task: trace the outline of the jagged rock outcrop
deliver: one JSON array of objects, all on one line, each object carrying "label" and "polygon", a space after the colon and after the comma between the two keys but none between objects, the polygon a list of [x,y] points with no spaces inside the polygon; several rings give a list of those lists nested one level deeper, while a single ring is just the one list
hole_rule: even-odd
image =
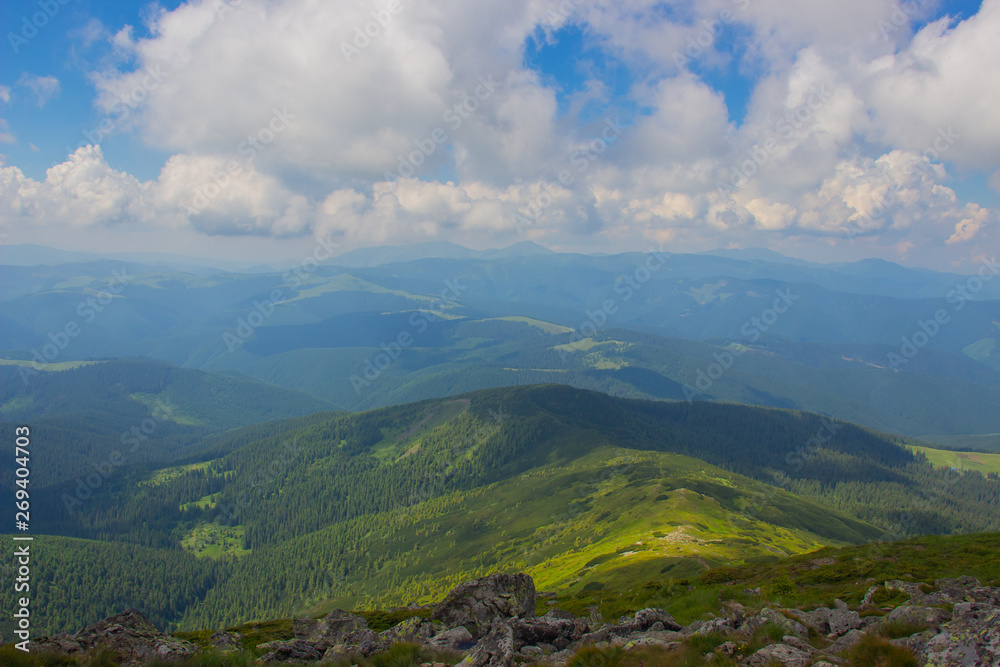
[{"label": "jagged rock outcrop", "polygon": [[[667,651],[680,650],[694,635],[721,635],[725,640],[713,652],[749,667],[779,664],[788,667],[830,667],[844,663],[852,649],[871,635],[912,627],[916,634],[892,641],[911,650],[923,667],[1000,667],[1000,590],[970,577],[937,580],[934,584],[893,580],[871,588],[857,609],[837,599],[832,606],[809,610],[766,608],[755,611],[733,601],[723,604],[723,616],[697,620],[683,627],[665,610],[647,608],[607,625],[597,612],[584,619],[558,609],[536,618],[534,584],[530,576],[499,574],[460,584],[433,610],[433,620],[416,615],[377,635],[361,616],[338,610],[320,619],[299,619],[292,622],[293,639],[257,645],[261,663],[291,663],[316,664],[378,653],[401,641],[418,643],[430,649],[462,656],[461,667],[507,667],[532,662],[561,667],[584,645],[617,646],[629,651],[651,646]],[[124,666],[185,659],[195,652],[195,646],[159,632],[138,611],[130,610],[70,635],[37,640],[34,650],[49,650],[76,657],[97,647],[111,650]],[[237,633],[216,632],[208,643],[220,651],[238,650],[243,640]],[[784,635],[747,656],[745,647],[749,640],[759,641],[762,634],[772,636],[775,625]],[[899,598],[890,596],[902,592],[910,604],[898,604]],[[884,599],[894,599],[897,605],[877,606]]]},{"label": "jagged rock outcrop", "polygon": [[107,651],[114,660],[123,665],[138,665],[156,661],[165,662],[181,661],[193,655],[198,648],[192,643],[161,633],[139,610],[131,609],[94,624],[80,631],[75,635],[62,635],[51,639],[41,638],[34,643],[34,651],[49,651],[71,655],[94,651]]},{"label": "jagged rock outcrop", "polygon": [[[355,654],[368,656],[388,648],[392,644],[369,628],[365,619],[345,611],[336,610],[319,619],[295,619],[292,628],[295,639],[283,642],[272,642],[256,647],[267,651],[261,658],[261,662],[304,662],[332,659],[326,656],[337,656]],[[314,653],[316,658],[306,658]]]},{"label": "jagged rock outcrop", "polygon": [[505,623],[501,618],[497,618],[492,621],[488,634],[481,640],[477,644],[461,662],[461,667],[510,667],[513,663],[515,651],[514,646],[514,631],[510,623]]},{"label": "jagged rock outcrop", "polygon": [[242,636],[238,633],[220,630],[214,633],[209,640],[209,644],[215,649],[222,652],[237,651],[242,649]]},{"label": "jagged rock outcrop", "polygon": [[533,578],[523,573],[513,575],[498,573],[461,584],[451,591],[435,610],[434,618],[449,627],[464,626],[477,638],[491,631],[493,621],[497,619],[530,618],[535,616],[536,593]]},{"label": "jagged rock outcrop", "polygon": [[1000,667],[1000,608],[993,605],[980,603],[959,603],[954,606],[953,619],[941,627],[939,633],[930,638],[925,645],[912,646],[923,664],[933,667],[954,667],[979,666]]}]

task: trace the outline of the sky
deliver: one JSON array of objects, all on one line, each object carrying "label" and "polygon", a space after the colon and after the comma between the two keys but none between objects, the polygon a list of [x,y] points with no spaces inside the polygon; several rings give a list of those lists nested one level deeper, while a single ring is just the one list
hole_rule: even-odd
[{"label": "sky", "polygon": [[76,0],[7,0],[0,8],[0,241],[96,252],[155,251],[245,261],[286,260],[311,253],[319,238],[343,248],[448,241],[479,249],[531,240],[559,251],[596,252],[659,249],[676,252],[761,247],[815,261],[848,261],[871,257],[942,270],[970,270],[1000,244],[1000,1],[770,0],[503,0],[217,0],[158,3]]}]

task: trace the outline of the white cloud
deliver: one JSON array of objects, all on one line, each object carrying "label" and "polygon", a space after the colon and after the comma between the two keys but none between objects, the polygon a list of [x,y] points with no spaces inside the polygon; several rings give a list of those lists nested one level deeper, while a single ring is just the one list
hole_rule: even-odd
[{"label": "white cloud", "polygon": [[886,61],[872,73],[869,81],[870,101],[878,134],[887,145],[917,151],[931,150],[939,139],[939,131],[951,128],[960,138],[948,153],[947,159],[971,168],[992,168],[997,164],[1000,153],[1000,80],[996,65],[1000,62],[1000,41],[996,37],[1000,28],[1000,0],[984,0],[978,14],[951,27],[945,18],[926,27],[917,34],[907,48]]},{"label": "white cloud", "polygon": [[[61,86],[59,80],[52,76],[44,76],[25,74],[18,80],[17,85],[25,87],[31,92],[35,99],[37,106],[42,107],[60,94]],[[6,97],[9,98],[9,91]]]},{"label": "white cloud", "polygon": [[[93,74],[99,107],[120,131],[132,129],[150,144],[172,154],[154,181],[144,182],[110,168],[97,147],[77,150],[71,170],[60,164],[38,183],[11,166],[3,169],[0,196],[25,224],[173,229],[213,236],[278,237],[332,233],[353,244],[418,241],[443,235],[459,243],[495,246],[529,237],[559,247],[625,249],[651,238],[693,250],[735,243],[789,247],[799,243],[849,245],[845,228],[875,212],[851,247],[888,256],[954,261],[997,239],[998,211],[960,201],[949,186],[946,166],[994,170],[1000,153],[1000,89],[993,64],[999,61],[1000,0],[985,0],[978,15],[959,23],[938,21],[913,34],[917,15],[893,15],[893,4],[851,0],[840,3],[789,3],[784,0],[596,0],[553,15],[564,0],[513,0],[505,3],[402,0],[402,10],[378,28],[369,3],[313,0],[243,0],[236,8],[208,0],[194,0],[171,10],[151,9],[148,37],[138,39],[132,27],[87,26],[80,39],[111,43],[113,66]],[[564,22],[578,23],[587,41],[626,61],[636,78],[626,100],[636,109],[614,143],[600,147],[605,118],[577,115],[615,100],[606,85],[594,79],[563,101],[551,81],[525,68],[523,48],[528,35],[543,39]],[[734,40],[742,47],[740,71],[755,82],[741,123],[730,119],[731,100],[692,72],[728,67],[731,56],[714,47]],[[513,214],[538,213],[518,236]],[[718,188],[743,169],[732,197]],[[568,187],[552,187],[563,170],[574,177]],[[272,131],[276,110],[288,121],[281,131]],[[385,175],[403,168],[403,179],[387,184]],[[353,40],[368,27],[368,44]],[[1000,171],[989,182],[1000,192]],[[883,212],[875,204],[892,194]]]},{"label": "white cloud", "polygon": [[4,119],[0,118],[0,143],[16,143],[16,137],[9,130],[9,123]]}]

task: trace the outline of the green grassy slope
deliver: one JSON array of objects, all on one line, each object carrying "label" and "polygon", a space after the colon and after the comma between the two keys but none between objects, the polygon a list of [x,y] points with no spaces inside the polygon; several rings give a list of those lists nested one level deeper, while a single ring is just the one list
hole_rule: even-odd
[{"label": "green grassy slope", "polygon": [[985,474],[992,473],[1000,473],[1000,454],[973,452],[964,452],[943,450],[926,447],[912,446],[911,449],[924,455],[933,466],[961,470],[974,470]]},{"label": "green grassy slope", "polygon": [[[457,583],[498,569],[528,571],[542,588],[576,592],[618,585],[642,576],[688,577],[723,563],[759,562],[816,549],[822,545],[854,543],[877,538],[883,531],[815,503],[775,489],[766,511],[757,515],[751,510],[758,486],[750,480],[684,456],[600,446],[580,458],[550,463],[502,482],[339,523],[272,548],[264,548],[240,561],[230,578],[187,615],[184,624],[192,627],[240,621],[239,603],[251,587],[257,619],[292,613],[317,614],[333,608],[379,608],[438,599]],[[266,584],[252,587],[249,582],[267,572]],[[709,495],[692,489],[711,488]]]},{"label": "green grassy slope", "polygon": [[[81,537],[189,551],[195,562],[231,563],[226,554],[239,556],[225,578],[199,602],[177,609],[173,619],[191,627],[323,609],[330,604],[379,605],[433,597],[458,580],[514,563],[538,576],[541,585],[590,592],[645,576],[688,577],[719,563],[759,562],[825,545],[871,540],[886,531],[895,535],[1000,529],[1000,479],[971,471],[956,475],[934,467],[891,438],[808,414],[727,404],[630,401],[553,384],[492,390],[353,414],[320,414],[218,434],[204,444],[206,458],[198,465],[176,466],[120,478],[122,482],[99,490],[57,529]],[[60,511],[59,498],[33,497],[43,515]],[[827,428],[835,435],[817,449],[810,443]]]}]

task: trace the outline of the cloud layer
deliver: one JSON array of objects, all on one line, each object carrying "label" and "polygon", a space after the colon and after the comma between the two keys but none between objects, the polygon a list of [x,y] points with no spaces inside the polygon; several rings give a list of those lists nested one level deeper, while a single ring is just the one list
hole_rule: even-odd
[{"label": "cloud layer", "polygon": [[[194,1],[150,17],[150,37],[136,40],[129,28],[107,33],[123,65],[94,71],[98,107],[117,132],[132,131],[150,145],[173,154],[154,181],[142,182],[109,166],[98,146],[83,147],[37,182],[13,166],[0,167],[0,205],[14,213],[13,228],[119,227],[193,231],[206,235],[295,236],[333,234],[352,245],[448,238],[462,244],[495,246],[529,238],[557,247],[598,249],[643,247],[653,240],[687,250],[733,245],[841,247],[916,263],[960,264],[1000,244],[998,211],[961,201],[949,185],[953,169],[985,172],[999,191],[1000,89],[994,64],[1000,61],[1000,0],[985,0],[978,14],[961,21],[945,17],[913,32],[925,2],[902,7],[856,0],[839,3],[787,3],[776,0],[653,3],[646,0],[598,0],[585,6],[565,0],[462,1],[246,0],[225,2]],[[524,66],[528,37],[544,41],[569,24],[582,29],[590,45],[627,66],[636,77],[626,97],[614,96],[596,77],[567,99],[552,79]],[[744,118],[735,123],[723,92],[708,83],[719,71],[737,71],[754,81]],[[37,77],[23,82],[41,103],[58,93],[58,81]],[[0,141],[15,140],[0,124]]]}]

